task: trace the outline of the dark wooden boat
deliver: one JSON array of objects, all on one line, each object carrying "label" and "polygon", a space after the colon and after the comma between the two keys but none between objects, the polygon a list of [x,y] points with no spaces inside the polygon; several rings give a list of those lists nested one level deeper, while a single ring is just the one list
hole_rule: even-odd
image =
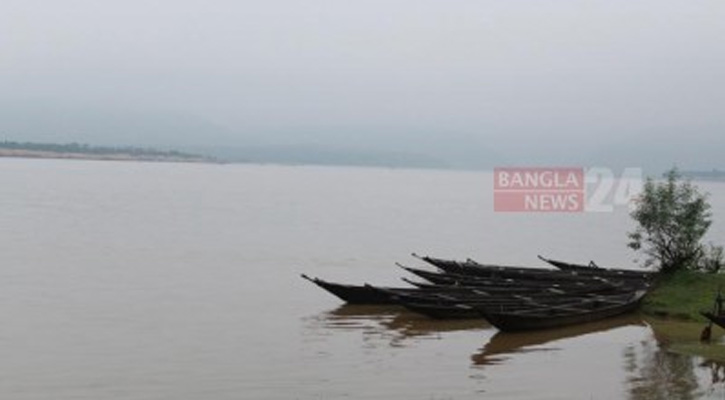
[{"label": "dark wooden boat", "polygon": [[[481,278],[490,278],[494,277],[536,280],[556,280],[563,281],[584,279],[582,278],[620,280],[638,280],[647,279],[654,275],[650,272],[598,268],[596,269],[586,266],[559,262],[556,270],[541,268],[482,264],[470,259],[464,262],[452,260],[448,260],[413,254],[413,256],[429,263],[446,273],[473,276]],[[571,268],[561,268],[568,264]],[[548,262],[555,260],[541,259]]]},{"label": "dark wooden boat", "polygon": [[313,278],[301,273],[301,277],[311,282],[346,302],[350,304],[397,304],[397,302],[384,292],[372,288],[368,286],[342,284],[330,282],[317,278]]},{"label": "dark wooden boat", "polygon": [[546,282],[555,281],[563,282],[568,281],[579,281],[605,279],[620,280],[641,279],[641,277],[608,272],[597,273],[578,271],[567,271],[556,269],[549,269],[528,267],[508,266],[490,265],[477,263],[469,260],[467,263],[449,261],[441,262],[437,259],[433,259],[425,256],[424,260],[436,260],[433,264],[445,274],[482,279],[522,279],[534,281],[542,281]]},{"label": "dark wooden boat", "polygon": [[511,300],[469,302],[455,303],[415,301],[404,299],[399,303],[408,310],[436,319],[483,319],[480,309],[490,309],[495,310],[499,309],[514,310],[522,310],[539,306],[538,304],[531,302]]},{"label": "dark wooden boat", "polygon": [[481,296],[478,291],[466,292],[439,292],[433,291],[405,292],[401,293],[393,289],[376,288],[379,290],[384,291],[406,308],[412,311],[437,319],[482,318],[481,312],[485,310],[494,312],[501,311],[509,312],[545,306],[566,305],[591,299],[604,300],[618,300],[627,298],[632,294],[628,289],[613,289],[603,292],[576,291],[572,292],[549,292],[545,291],[524,294],[508,293],[503,292],[493,295]]},{"label": "dark wooden boat", "polygon": [[[403,276],[402,280],[407,283],[413,286],[422,289],[424,289],[442,287],[448,287],[452,285],[447,285],[443,284],[443,285],[426,282],[423,282],[411,280]],[[474,287],[472,286],[465,286],[468,287]]]},{"label": "dark wooden boat", "polygon": [[708,319],[708,320],[722,328],[725,329],[725,314],[717,314],[710,312],[704,311],[700,313],[702,315]]},{"label": "dark wooden boat", "polygon": [[[442,259],[428,256],[420,256],[414,253],[413,256],[430,264],[445,272],[466,275],[485,277],[495,276],[500,277],[508,277],[515,278],[524,275],[529,275],[534,279],[538,276],[554,275],[561,276],[568,276],[560,270],[551,269],[511,266],[505,266],[481,264],[472,260],[462,261]],[[499,273],[504,273],[507,275],[497,274]]]},{"label": "dark wooden boat", "polygon": [[631,291],[630,287],[618,287],[606,285],[595,286],[563,288],[537,288],[515,287],[510,288],[484,287],[448,287],[432,286],[427,289],[405,289],[370,287],[384,292],[393,299],[401,303],[411,302],[416,303],[433,303],[445,305],[476,303],[484,303],[512,301],[520,301],[520,299],[552,299],[582,297],[597,295],[609,295]]},{"label": "dark wooden boat", "polygon": [[434,266],[442,269],[447,268],[455,268],[460,266],[462,262],[455,260],[451,260],[436,258],[428,256],[421,256],[415,253],[410,254],[416,258],[424,261]]},{"label": "dark wooden boat", "polygon": [[451,268],[447,269],[446,272],[453,273],[457,272],[462,274],[476,276],[498,276],[512,278],[519,278],[549,281],[549,280],[568,281],[575,281],[587,279],[604,279],[620,281],[638,280],[648,279],[650,274],[637,271],[631,271],[611,270],[602,268],[596,269],[586,267],[581,269],[573,269],[565,270],[561,269],[553,270],[548,269],[510,266],[502,266],[481,264],[470,261],[470,262],[455,269]]},{"label": "dark wooden boat", "polygon": [[561,270],[587,271],[594,270],[605,270],[592,261],[587,265],[570,263],[546,258],[540,255],[537,255],[538,258],[543,261]]},{"label": "dark wooden boat", "polygon": [[424,315],[431,318],[438,319],[482,319],[482,316],[478,313],[476,309],[466,305],[460,304],[449,304],[451,305],[411,302],[400,302],[407,309],[416,313]]},{"label": "dark wooden boat", "polygon": [[[714,324],[724,329],[725,329],[725,316],[724,309],[725,299],[722,295],[721,291],[719,289],[717,295],[715,299],[712,312],[708,311],[701,311],[700,314],[704,316]],[[709,340],[709,331],[707,339]]]},{"label": "dark wooden boat", "polygon": [[609,283],[603,282],[599,284],[565,285],[555,284],[540,286],[530,287],[523,285],[508,287],[489,286],[451,285],[426,283],[414,281],[406,278],[402,278],[403,281],[419,289],[432,290],[441,290],[447,288],[456,288],[483,293],[489,296],[494,296],[498,294],[507,294],[512,295],[517,294],[524,295],[534,293],[562,294],[567,293],[571,294],[582,293],[586,294],[591,293],[604,293],[618,291],[631,291],[642,288],[646,288],[646,285],[629,285]]},{"label": "dark wooden boat", "polygon": [[420,278],[437,285],[460,286],[486,286],[509,287],[520,287],[524,286],[529,287],[546,287],[551,284],[548,282],[527,282],[517,281],[510,279],[494,277],[481,277],[451,273],[441,272],[436,272],[401,266],[406,271]]},{"label": "dark wooden boat", "polygon": [[472,297],[457,299],[453,296],[429,297],[396,296],[400,304],[410,310],[437,319],[482,318],[481,312],[509,312],[533,309],[549,306],[568,306],[574,303],[585,302],[589,300],[616,301],[627,299],[632,293],[617,292],[604,295],[593,293],[561,294],[552,294],[544,293],[528,295],[513,295],[483,298]]},{"label": "dark wooden boat", "polygon": [[445,288],[458,288],[470,290],[486,291],[493,289],[500,291],[514,290],[527,289],[524,291],[531,291],[542,290],[558,286],[556,285],[547,285],[531,287],[523,284],[502,285],[498,282],[493,281],[486,284],[483,283],[479,284],[466,284],[465,282],[462,284],[430,283],[414,281],[404,277],[402,280],[407,283],[417,288],[429,290],[439,290]]},{"label": "dark wooden boat", "polygon": [[[391,305],[398,304],[400,296],[431,301],[456,301],[461,302],[473,298],[491,297],[491,293],[478,290],[482,287],[436,286],[425,289],[417,288],[408,288],[376,287],[368,284],[360,285],[343,284],[331,282],[301,274],[303,278],[313,283],[349,304],[368,305]],[[513,288],[503,292],[508,294],[517,292]]]},{"label": "dark wooden boat", "polygon": [[489,309],[478,310],[488,321],[502,331],[520,331],[551,328],[594,321],[621,314],[635,310],[646,293],[646,290],[638,290],[625,296],[602,297],[553,306],[543,306],[524,310],[496,312]]},{"label": "dark wooden boat", "polygon": [[[368,284],[369,289],[377,290],[384,293],[392,299],[399,303],[406,302],[448,304],[468,303],[473,302],[494,301],[507,298],[516,295],[517,292],[504,291],[498,292],[481,291],[477,288],[465,289],[445,289],[441,290],[435,289],[404,289],[376,287]],[[526,295],[532,292],[525,292]]]},{"label": "dark wooden boat", "polygon": [[584,276],[580,277],[558,271],[553,271],[545,275],[538,274],[532,276],[516,272],[508,273],[510,271],[496,271],[489,273],[480,270],[475,274],[467,274],[451,272],[435,272],[397,265],[406,271],[432,283],[440,285],[481,286],[543,288],[565,286],[573,286],[584,287],[589,285],[594,286],[605,284],[618,284],[617,280],[611,281],[605,278],[593,276]]},{"label": "dark wooden boat", "polygon": [[600,276],[612,276],[617,277],[622,276],[626,277],[648,279],[656,273],[649,271],[641,271],[601,267],[592,261],[587,265],[570,263],[546,258],[538,254],[538,258],[561,270],[595,275]]},{"label": "dark wooden boat", "polygon": [[408,272],[431,283],[439,285],[475,286],[490,286],[494,284],[498,286],[506,286],[507,281],[503,278],[487,278],[453,273],[441,272],[436,272],[408,267],[400,265],[400,267],[404,269]]}]

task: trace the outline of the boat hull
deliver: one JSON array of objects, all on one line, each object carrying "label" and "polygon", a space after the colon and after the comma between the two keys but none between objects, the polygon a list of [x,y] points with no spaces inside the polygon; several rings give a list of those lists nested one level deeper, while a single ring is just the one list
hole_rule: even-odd
[{"label": "boat hull", "polygon": [[[541,308],[533,311],[529,310],[522,312],[493,312],[486,310],[481,311],[482,315],[493,325],[502,331],[509,332],[556,328],[571,325],[595,321],[634,311],[639,305],[644,295],[644,291],[633,294],[632,298],[619,304],[608,305],[590,309],[576,308],[579,304],[572,304],[570,310],[562,306]],[[590,306],[597,303],[589,303]]]},{"label": "boat hull", "polygon": [[713,313],[709,312],[701,312],[701,314],[713,323],[724,329],[725,329],[725,315],[717,315]]},{"label": "boat hull", "polygon": [[386,293],[368,286],[364,286],[341,284],[329,282],[316,278],[312,278],[302,275],[303,278],[311,282],[349,304],[367,304],[371,305],[394,304],[398,303]]}]

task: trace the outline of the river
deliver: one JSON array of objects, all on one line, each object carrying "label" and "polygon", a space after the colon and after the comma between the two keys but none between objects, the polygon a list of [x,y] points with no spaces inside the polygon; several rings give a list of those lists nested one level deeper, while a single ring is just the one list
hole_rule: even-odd
[{"label": "river", "polygon": [[[722,365],[668,351],[667,324],[633,315],[567,329],[525,334],[502,334],[482,321],[435,322],[393,307],[349,307],[299,277],[300,272],[339,282],[404,285],[399,278],[406,275],[394,263],[423,266],[410,252],[504,264],[540,266],[536,255],[636,269],[635,255],[626,247],[626,232],[633,227],[625,207],[617,206],[613,212],[555,213],[493,213],[491,173],[480,172],[327,167],[300,167],[89,161],[0,159],[0,213],[2,264],[0,271],[0,353],[0,398],[7,399],[388,399],[671,399],[725,398]],[[702,182],[701,187],[711,193],[715,222],[709,239],[722,242],[725,231],[725,184]]]}]

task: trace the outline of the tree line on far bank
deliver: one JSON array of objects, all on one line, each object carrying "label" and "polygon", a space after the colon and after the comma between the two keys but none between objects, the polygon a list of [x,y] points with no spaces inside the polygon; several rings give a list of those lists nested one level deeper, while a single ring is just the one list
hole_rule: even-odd
[{"label": "tree line on far bank", "polygon": [[161,150],[149,148],[144,148],[128,146],[117,147],[105,146],[95,146],[79,143],[67,143],[63,144],[51,143],[18,142],[5,140],[0,142],[0,149],[49,152],[56,153],[67,153],[97,155],[128,155],[142,157],[168,157],[188,159],[197,159],[202,157],[198,155],[172,150]]}]

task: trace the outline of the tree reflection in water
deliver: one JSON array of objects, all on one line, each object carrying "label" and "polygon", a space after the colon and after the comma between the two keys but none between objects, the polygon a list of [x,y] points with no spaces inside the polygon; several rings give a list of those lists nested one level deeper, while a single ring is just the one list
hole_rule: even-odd
[{"label": "tree reflection in water", "polygon": [[702,368],[709,369],[711,374],[711,383],[714,385],[720,383],[725,383],[725,364],[712,360],[703,360],[698,366]]},{"label": "tree reflection in water", "polygon": [[[516,333],[508,333],[498,332],[475,354],[471,358],[476,368],[495,368],[500,364],[508,364],[510,358],[516,354],[526,357],[525,353],[548,351],[567,348],[566,340],[609,331],[625,327],[638,326],[646,329],[645,340],[639,340],[624,347],[624,370],[626,378],[624,392],[630,400],[655,400],[716,398],[725,399],[725,364],[706,360],[696,357],[674,353],[671,349],[672,343],[680,343],[684,340],[698,340],[701,325],[696,324],[695,329],[682,323],[670,322],[664,324],[656,320],[643,321],[638,315],[634,314],[591,323],[556,329]],[[582,358],[582,362],[592,362]]]},{"label": "tree reflection in water", "polygon": [[680,399],[684,400],[700,398],[702,394],[698,394],[699,385],[694,370],[694,364],[691,357],[669,352],[664,345],[654,340],[641,342],[636,346],[628,346],[624,354],[626,368],[630,375],[627,380],[629,388],[629,396],[631,400],[648,399],[660,399],[664,400],[675,399]]},{"label": "tree reflection in water", "polygon": [[629,375],[627,382],[631,400],[649,399],[680,399],[725,398],[725,365],[717,361],[707,360],[698,357],[671,352],[671,345],[685,341],[696,342],[699,337],[698,333],[701,325],[658,320],[647,320],[651,328],[651,339],[627,347],[624,354],[625,367]]}]

